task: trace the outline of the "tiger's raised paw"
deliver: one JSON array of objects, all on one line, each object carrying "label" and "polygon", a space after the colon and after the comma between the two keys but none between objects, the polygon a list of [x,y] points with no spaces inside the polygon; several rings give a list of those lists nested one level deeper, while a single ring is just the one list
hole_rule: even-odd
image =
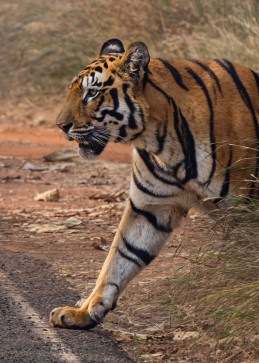
[{"label": "tiger's raised paw", "polygon": [[54,327],[73,329],[89,329],[94,328],[97,324],[97,322],[92,319],[86,309],[79,309],[67,306],[66,307],[62,307],[56,308],[50,313],[50,324],[53,328]]}]

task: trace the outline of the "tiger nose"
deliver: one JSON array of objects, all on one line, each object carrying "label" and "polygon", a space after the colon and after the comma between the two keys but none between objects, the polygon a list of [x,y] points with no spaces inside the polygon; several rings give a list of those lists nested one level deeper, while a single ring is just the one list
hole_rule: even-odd
[{"label": "tiger nose", "polygon": [[61,122],[57,123],[57,125],[63,132],[68,133],[69,130],[71,130],[69,129],[73,127],[73,123],[72,123]]}]

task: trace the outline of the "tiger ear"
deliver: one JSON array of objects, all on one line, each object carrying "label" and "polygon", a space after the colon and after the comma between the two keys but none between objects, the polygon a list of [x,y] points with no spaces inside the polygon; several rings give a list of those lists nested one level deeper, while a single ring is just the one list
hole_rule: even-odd
[{"label": "tiger ear", "polygon": [[139,77],[139,72],[141,71],[145,71],[149,63],[150,59],[150,57],[148,49],[145,43],[141,42],[135,42],[131,44],[130,44],[126,50],[126,51],[122,59],[122,67],[127,69],[125,70],[130,73],[130,75],[134,76],[134,75]]},{"label": "tiger ear", "polygon": [[119,39],[113,38],[115,39],[111,39],[105,42],[102,47],[99,55],[101,56],[103,55],[107,55],[111,53],[124,53],[125,51],[123,44]]}]

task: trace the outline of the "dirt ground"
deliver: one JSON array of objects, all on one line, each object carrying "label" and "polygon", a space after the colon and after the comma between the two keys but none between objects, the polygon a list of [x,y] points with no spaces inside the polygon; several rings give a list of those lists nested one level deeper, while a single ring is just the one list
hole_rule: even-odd
[{"label": "dirt ground", "polygon": [[[80,297],[87,297],[93,288],[123,212],[128,191],[130,168],[130,149],[113,144],[98,160],[86,161],[76,157],[66,161],[52,162],[45,161],[43,156],[50,152],[72,146],[59,133],[50,121],[50,115],[42,117],[38,115],[34,118],[24,115],[26,122],[13,121],[18,119],[14,110],[12,114],[2,114],[3,126],[0,135],[0,172],[1,238],[0,242],[2,250],[20,253],[27,257],[35,258],[51,266],[55,274],[69,283]],[[175,325],[172,315],[173,298],[168,291],[172,291],[177,275],[189,273],[190,267],[187,258],[193,249],[197,249],[208,239],[208,231],[213,225],[212,220],[203,217],[197,218],[187,217],[183,226],[173,235],[156,260],[141,273],[128,287],[120,299],[117,308],[107,316],[101,328],[125,350],[134,361],[147,362],[167,361],[172,362],[219,362],[216,351],[214,356],[209,355],[206,342],[200,343],[203,333],[194,326],[192,331],[186,329],[185,323]],[[36,194],[57,188],[60,196],[57,201],[46,202],[34,200]],[[76,225],[66,228],[65,221],[71,217],[76,218]],[[76,302],[68,300],[65,304],[73,306]],[[197,340],[197,349],[193,348]]]}]

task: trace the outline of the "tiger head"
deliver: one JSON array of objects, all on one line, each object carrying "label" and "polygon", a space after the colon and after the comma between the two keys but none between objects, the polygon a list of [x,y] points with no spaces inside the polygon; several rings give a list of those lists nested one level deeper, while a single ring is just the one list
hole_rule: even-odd
[{"label": "tiger head", "polygon": [[80,155],[86,158],[98,155],[103,151],[108,142],[118,142],[127,143],[138,138],[145,130],[145,121],[148,117],[148,107],[143,94],[143,86],[145,82],[145,76],[150,58],[148,50],[145,44],[141,42],[132,43],[125,51],[123,45],[119,39],[111,39],[103,44],[99,57],[95,60],[75,77],[72,81],[69,93],[62,109],[57,118],[57,126],[62,130],[65,137],[69,140],[75,140],[79,145],[79,151]]}]

